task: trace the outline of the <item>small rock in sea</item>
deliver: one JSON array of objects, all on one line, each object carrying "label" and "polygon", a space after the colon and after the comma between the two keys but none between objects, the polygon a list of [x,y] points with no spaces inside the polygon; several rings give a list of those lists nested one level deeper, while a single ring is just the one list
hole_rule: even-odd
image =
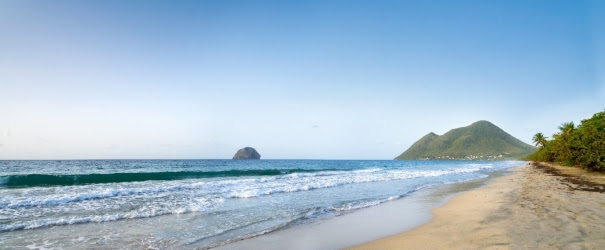
[{"label": "small rock in sea", "polygon": [[237,151],[237,152],[233,157],[232,159],[243,159],[247,160],[252,159],[258,160],[261,156],[260,155],[254,148],[250,147],[246,147]]}]

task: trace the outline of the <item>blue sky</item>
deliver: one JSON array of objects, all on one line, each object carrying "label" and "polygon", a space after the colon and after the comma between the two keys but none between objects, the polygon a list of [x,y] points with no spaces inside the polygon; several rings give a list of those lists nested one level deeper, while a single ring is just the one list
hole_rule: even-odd
[{"label": "blue sky", "polygon": [[585,119],[605,108],[605,4],[597,1],[196,1],[1,1],[0,9],[0,159],[159,158],[230,158],[239,147],[253,146],[267,159],[392,159],[428,132],[442,133],[478,120],[489,120],[528,144],[534,132],[552,134],[560,123]]}]

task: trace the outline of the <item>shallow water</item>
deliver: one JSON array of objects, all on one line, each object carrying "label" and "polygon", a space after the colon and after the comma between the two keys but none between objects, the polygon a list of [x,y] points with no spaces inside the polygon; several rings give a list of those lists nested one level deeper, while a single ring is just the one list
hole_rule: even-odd
[{"label": "shallow water", "polygon": [[117,246],[128,248],[150,248],[200,246],[214,246],[292,226],[311,222],[401,198],[426,187],[481,178],[492,172],[518,165],[518,162],[414,161],[353,161],[285,160],[238,161],[226,160],[98,160],[94,161],[0,161],[0,245],[10,247],[111,248]]}]

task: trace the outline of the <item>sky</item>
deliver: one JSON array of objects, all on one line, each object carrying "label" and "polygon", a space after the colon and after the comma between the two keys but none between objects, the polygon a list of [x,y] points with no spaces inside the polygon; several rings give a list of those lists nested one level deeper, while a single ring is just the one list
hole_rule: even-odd
[{"label": "sky", "polygon": [[430,132],[442,134],[453,128],[465,126],[479,120],[488,120],[524,142],[531,143],[531,136],[538,131],[550,136],[562,122],[579,122],[605,109],[605,1],[229,1],[9,1],[0,1],[0,159],[230,159],[238,149],[247,146],[255,147],[264,159],[392,159],[404,151],[419,138]]}]

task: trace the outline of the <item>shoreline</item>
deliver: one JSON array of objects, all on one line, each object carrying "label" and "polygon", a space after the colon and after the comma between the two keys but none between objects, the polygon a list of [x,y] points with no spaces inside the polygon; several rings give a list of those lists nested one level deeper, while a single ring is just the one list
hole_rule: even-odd
[{"label": "shoreline", "polygon": [[432,219],[431,210],[443,205],[454,196],[483,187],[495,179],[509,174],[510,168],[490,173],[487,177],[459,182],[432,186],[425,188],[396,200],[346,213],[338,216],[320,220],[306,224],[301,224],[253,237],[235,241],[222,245],[211,247],[215,249],[341,249],[376,240],[391,235],[410,230],[427,223]]},{"label": "shoreline", "polygon": [[456,195],[443,205],[432,210],[433,218],[428,222],[413,229],[355,246],[349,249],[463,249],[492,248],[498,249],[535,248],[596,249],[605,245],[605,211],[601,208],[605,207],[605,174],[590,172],[580,169],[540,163],[519,166],[512,169],[510,174],[493,179],[486,186]]}]

